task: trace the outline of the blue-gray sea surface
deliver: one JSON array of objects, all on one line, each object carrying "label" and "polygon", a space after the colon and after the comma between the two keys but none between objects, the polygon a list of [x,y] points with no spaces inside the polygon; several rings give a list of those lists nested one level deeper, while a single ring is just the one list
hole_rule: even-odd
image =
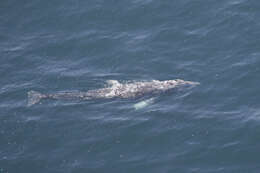
[{"label": "blue-gray sea surface", "polygon": [[[129,0],[54,0],[50,1],[36,0],[1,0],[0,5],[0,173],[158,173],[259,173],[260,169],[260,20],[260,0],[214,0],[210,1],[200,0]],[[144,80],[164,80],[176,78],[199,82],[200,86],[158,96],[155,101],[143,109],[135,110],[132,106],[143,99],[117,99],[80,101],[76,100],[44,100],[30,107],[27,106],[27,92],[33,90],[45,93],[53,93],[61,91],[85,91],[103,87],[108,79],[118,80],[122,82]]]}]

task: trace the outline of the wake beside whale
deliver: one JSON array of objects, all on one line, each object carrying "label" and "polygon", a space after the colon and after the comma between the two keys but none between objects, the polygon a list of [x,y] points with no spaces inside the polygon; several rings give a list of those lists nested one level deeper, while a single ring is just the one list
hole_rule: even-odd
[{"label": "wake beside whale", "polygon": [[86,92],[64,92],[52,94],[42,94],[36,91],[29,91],[28,94],[28,106],[30,106],[40,102],[41,99],[79,99],[84,100],[104,98],[135,98],[144,96],[148,94],[153,94],[151,95],[162,93],[172,89],[187,86],[195,86],[199,84],[198,82],[186,81],[179,79],[175,79],[177,80],[171,80],[161,81],[157,80],[145,81],[120,83],[116,80],[108,80],[107,82],[109,86],[107,87],[94,90],[90,90]]}]

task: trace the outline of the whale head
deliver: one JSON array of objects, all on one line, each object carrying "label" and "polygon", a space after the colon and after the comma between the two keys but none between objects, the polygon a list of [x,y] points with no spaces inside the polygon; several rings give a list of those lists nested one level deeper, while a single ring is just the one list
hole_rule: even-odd
[{"label": "whale head", "polygon": [[187,81],[179,79],[174,79],[176,80],[169,80],[163,81],[163,85],[169,89],[172,88],[187,86],[187,87],[191,87],[201,84],[198,82]]},{"label": "whale head", "polygon": [[187,81],[186,81],[179,79],[174,80],[176,81],[178,85],[192,86],[195,86],[201,84],[199,82]]}]

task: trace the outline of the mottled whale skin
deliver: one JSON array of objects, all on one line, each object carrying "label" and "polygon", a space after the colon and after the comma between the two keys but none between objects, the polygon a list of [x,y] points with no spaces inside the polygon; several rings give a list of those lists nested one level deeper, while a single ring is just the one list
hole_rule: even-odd
[{"label": "mottled whale skin", "polygon": [[90,90],[86,92],[66,92],[51,94],[42,94],[36,91],[29,91],[28,94],[28,106],[30,106],[37,103],[42,99],[48,98],[53,99],[83,99],[83,100],[103,98],[134,98],[143,96],[149,94],[158,94],[176,88],[186,86],[195,86],[199,84],[198,82],[186,81],[179,79],[175,79],[177,80],[171,80],[161,81],[157,80],[132,82],[120,83],[116,80],[108,80],[107,82],[108,86],[104,88],[94,90]]}]

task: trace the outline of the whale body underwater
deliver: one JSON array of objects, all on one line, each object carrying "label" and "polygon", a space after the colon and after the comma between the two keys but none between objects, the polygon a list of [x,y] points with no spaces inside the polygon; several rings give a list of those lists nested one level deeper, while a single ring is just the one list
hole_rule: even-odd
[{"label": "whale body underwater", "polygon": [[175,80],[169,80],[161,81],[157,80],[145,81],[129,82],[121,83],[116,80],[110,80],[106,81],[108,85],[107,87],[94,90],[90,90],[85,92],[78,91],[70,92],[65,92],[50,94],[42,94],[36,91],[28,91],[28,106],[30,106],[40,102],[41,99],[77,99],[86,100],[104,98],[124,98],[122,99],[131,98],[135,98],[144,96],[148,94],[152,94],[152,95],[166,92],[167,91],[176,88],[188,86],[195,86],[200,84],[199,82],[185,81],[186,80],[177,79]]}]

